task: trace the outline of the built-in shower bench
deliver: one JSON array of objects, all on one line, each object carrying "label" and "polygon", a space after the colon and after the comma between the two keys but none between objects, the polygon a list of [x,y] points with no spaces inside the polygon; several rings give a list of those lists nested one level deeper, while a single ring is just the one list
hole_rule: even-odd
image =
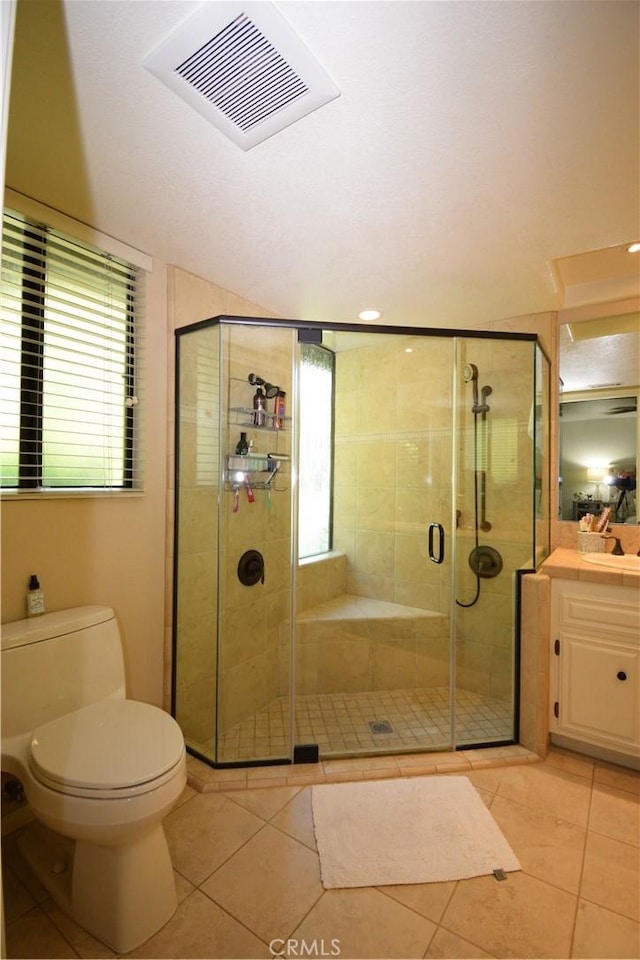
[{"label": "built-in shower bench", "polygon": [[300,694],[328,694],[364,691],[385,691],[395,689],[409,689],[446,684],[449,666],[449,619],[447,615],[402,604],[349,594],[345,594],[322,601],[297,613],[296,620],[296,687]]},{"label": "built-in shower bench", "polygon": [[412,606],[351,594],[345,594],[331,598],[297,613],[296,624],[318,621],[336,620],[342,621],[381,620],[420,620],[438,622],[441,626],[444,615]]}]

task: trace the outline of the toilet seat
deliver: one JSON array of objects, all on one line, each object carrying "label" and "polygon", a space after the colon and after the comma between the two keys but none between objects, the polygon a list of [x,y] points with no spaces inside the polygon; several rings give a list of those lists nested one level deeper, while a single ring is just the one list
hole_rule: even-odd
[{"label": "toilet seat", "polygon": [[174,777],[182,765],[185,753],[182,732],[174,719],[159,708],[141,702],[116,698],[99,701],[37,727],[31,737],[29,764],[33,776],[43,785],[65,794],[98,799],[123,799],[154,790]]}]

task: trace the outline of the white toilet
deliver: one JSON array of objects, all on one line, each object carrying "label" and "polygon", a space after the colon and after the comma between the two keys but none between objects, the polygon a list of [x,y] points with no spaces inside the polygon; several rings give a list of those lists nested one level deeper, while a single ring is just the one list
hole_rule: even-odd
[{"label": "white toilet", "polygon": [[125,675],[121,638],[114,612],[109,607],[86,606],[1,625],[2,744],[1,770],[19,778],[36,821],[20,837],[19,848],[58,905],[93,935],[119,953],[129,952],[155,933],[171,917],[177,905],[173,871],[162,822],[186,785],[185,743],[177,722],[163,710],[145,703],[125,699]]}]

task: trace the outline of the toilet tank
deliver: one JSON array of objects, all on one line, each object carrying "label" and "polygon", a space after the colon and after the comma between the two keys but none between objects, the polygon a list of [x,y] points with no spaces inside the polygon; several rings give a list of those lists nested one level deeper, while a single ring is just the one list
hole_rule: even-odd
[{"label": "toilet tank", "polygon": [[125,696],[125,677],[122,646],[118,624],[112,609],[104,606],[86,606],[60,611],[0,625],[2,739],[29,731],[35,727],[101,699]]}]

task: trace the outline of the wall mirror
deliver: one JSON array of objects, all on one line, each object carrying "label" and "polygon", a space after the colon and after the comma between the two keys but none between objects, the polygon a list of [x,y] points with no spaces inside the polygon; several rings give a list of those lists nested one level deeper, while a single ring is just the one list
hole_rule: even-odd
[{"label": "wall mirror", "polygon": [[599,513],[604,505],[611,508],[611,523],[638,524],[636,489],[637,462],[640,445],[638,409],[640,368],[640,312],[630,313],[560,324],[559,332],[560,413],[559,424],[559,520],[577,521],[587,513]]}]

